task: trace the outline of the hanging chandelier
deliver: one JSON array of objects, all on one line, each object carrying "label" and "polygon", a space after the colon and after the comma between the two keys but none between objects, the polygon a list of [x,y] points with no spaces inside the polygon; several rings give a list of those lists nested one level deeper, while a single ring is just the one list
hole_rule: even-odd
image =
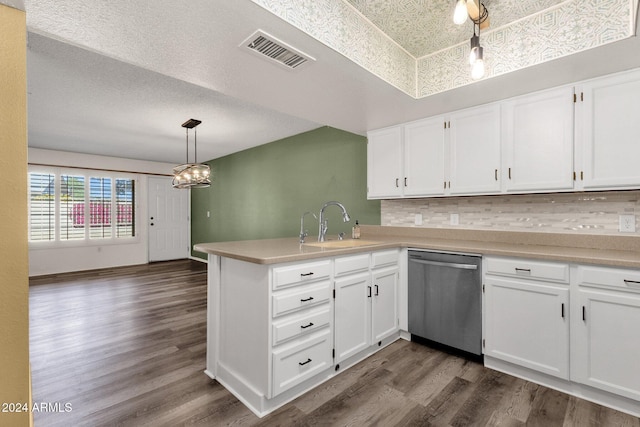
[{"label": "hanging chandelier", "polygon": [[[197,163],[197,132],[195,128],[202,122],[193,118],[180,125],[186,129],[186,163],[173,168],[173,178],[172,182],[173,188],[183,189],[184,188],[199,188],[208,187],[212,184],[210,178],[211,174],[210,167],[205,164],[201,164]],[[194,163],[189,163],[189,129],[194,129]]]},{"label": "hanging chandelier", "polygon": [[455,24],[462,25],[469,18],[473,24],[474,33],[470,40],[470,51],[469,60],[471,67],[471,77],[475,80],[482,78],[485,73],[485,66],[483,56],[483,48],[480,44],[480,30],[489,26],[489,13],[487,8],[478,0],[456,0],[456,5],[453,19]]}]

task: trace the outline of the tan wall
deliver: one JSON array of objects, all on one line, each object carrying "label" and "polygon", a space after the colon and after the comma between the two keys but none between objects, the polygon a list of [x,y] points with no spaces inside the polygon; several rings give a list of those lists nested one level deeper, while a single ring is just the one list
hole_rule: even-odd
[{"label": "tan wall", "polygon": [[[26,16],[23,12],[0,4],[0,176],[0,235],[2,239],[0,243],[0,403],[30,403],[29,369],[28,302],[27,196],[27,124],[26,89]],[[22,426],[30,424],[30,413],[0,413],[0,426]]]}]

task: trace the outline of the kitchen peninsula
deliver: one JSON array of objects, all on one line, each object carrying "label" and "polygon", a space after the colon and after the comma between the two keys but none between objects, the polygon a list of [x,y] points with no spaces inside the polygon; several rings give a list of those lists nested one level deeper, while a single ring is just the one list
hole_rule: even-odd
[{"label": "kitchen peninsula", "polygon": [[[208,274],[207,375],[219,381],[260,417],[311,389],[399,338],[410,339],[407,328],[407,248],[483,255],[483,278],[490,292],[483,295],[484,335],[492,337],[484,350],[486,366],[576,395],[639,416],[640,409],[640,373],[636,362],[640,349],[640,340],[635,329],[613,336],[605,331],[620,328],[600,316],[616,316],[623,304],[627,324],[640,324],[640,257],[640,238],[633,236],[602,236],[569,234],[362,226],[362,244],[342,247],[301,244],[294,238],[196,244],[194,249],[208,254]],[[514,290],[559,288],[563,297],[560,339],[567,340],[552,361],[560,364],[560,369],[548,369],[539,359],[547,358],[548,348],[522,358],[519,348],[502,348],[500,337],[515,333],[499,323],[489,330],[502,308],[498,302],[507,283]],[[547,276],[548,271],[567,271],[562,280]],[[582,320],[585,312],[593,315],[593,324]],[[527,270],[525,277],[510,270],[515,265],[515,272]],[[510,324],[521,325],[516,317]],[[537,327],[529,322],[522,327]]]}]

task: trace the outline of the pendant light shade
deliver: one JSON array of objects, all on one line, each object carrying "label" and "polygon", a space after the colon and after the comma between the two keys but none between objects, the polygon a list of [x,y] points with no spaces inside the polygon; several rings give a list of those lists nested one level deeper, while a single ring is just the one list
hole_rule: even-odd
[{"label": "pendant light shade", "polygon": [[[181,125],[186,129],[186,163],[173,168],[173,177],[172,184],[174,188],[182,189],[185,188],[202,188],[211,186],[211,171],[209,166],[205,164],[201,164],[197,163],[197,132],[195,127],[199,125],[202,121],[194,119],[190,119]],[[189,148],[188,144],[189,140],[189,129],[194,129],[194,163],[189,163]]]}]

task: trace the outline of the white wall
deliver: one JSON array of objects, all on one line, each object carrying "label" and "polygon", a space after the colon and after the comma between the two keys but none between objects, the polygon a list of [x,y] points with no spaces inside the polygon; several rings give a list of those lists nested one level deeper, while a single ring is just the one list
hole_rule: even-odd
[{"label": "white wall", "polygon": [[134,242],[121,244],[81,244],[76,246],[48,248],[31,244],[29,248],[29,275],[33,276],[129,265],[144,264],[148,262],[148,186],[148,174],[156,174],[169,175],[174,165],[165,163],[118,158],[48,150],[29,148],[28,153],[29,164],[48,165],[59,167],[74,167],[88,169],[109,169],[135,174],[138,181],[136,189],[136,231],[137,237]]}]

